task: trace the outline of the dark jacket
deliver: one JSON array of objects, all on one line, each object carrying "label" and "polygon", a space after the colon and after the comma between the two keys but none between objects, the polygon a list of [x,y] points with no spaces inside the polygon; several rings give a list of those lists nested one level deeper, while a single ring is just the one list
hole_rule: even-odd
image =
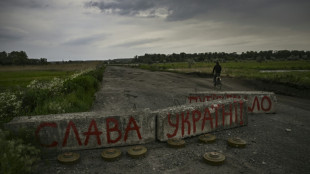
[{"label": "dark jacket", "polygon": [[222,69],[220,65],[218,64],[216,64],[213,69],[212,73],[214,74],[215,71],[217,73],[215,74],[220,74],[221,73],[221,69]]}]

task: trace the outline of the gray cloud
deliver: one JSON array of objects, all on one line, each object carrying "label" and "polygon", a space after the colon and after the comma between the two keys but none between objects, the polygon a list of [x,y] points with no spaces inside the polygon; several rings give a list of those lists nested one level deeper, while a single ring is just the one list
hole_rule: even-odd
[{"label": "gray cloud", "polygon": [[21,40],[26,36],[26,32],[23,30],[18,28],[8,27],[0,27],[0,40],[7,41],[17,41]]},{"label": "gray cloud", "polygon": [[114,47],[132,47],[143,46],[143,45],[152,43],[162,40],[161,38],[152,38],[150,39],[145,39],[132,41],[119,44],[115,45],[112,46]]},{"label": "gray cloud", "polygon": [[97,41],[103,40],[107,37],[103,34],[94,34],[96,35],[91,35],[86,37],[82,37],[73,39],[70,40],[65,42],[64,44],[67,45],[71,45],[75,46],[82,45],[90,45]]},{"label": "gray cloud", "polygon": [[248,1],[244,0],[236,0],[232,1],[226,0],[151,0],[118,0],[112,1],[99,0],[87,2],[84,6],[88,7],[92,7],[100,9],[102,12],[106,12],[113,14],[131,16],[138,16],[142,13],[146,13],[145,17],[155,17],[155,11],[161,8],[167,9],[166,21],[180,21],[194,18],[196,19],[214,21],[224,21],[255,25],[278,25],[287,26],[296,25],[296,27],[310,27],[307,17],[310,16],[310,1],[306,0],[299,0],[295,1],[289,0],[261,0],[257,1],[251,0]]},{"label": "gray cloud", "polygon": [[2,7],[6,7],[6,8],[10,6],[15,7],[32,8],[42,8],[49,7],[48,0],[1,0],[0,3],[0,4]]},{"label": "gray cloud", "polygon": [[125,57],[130,57],[147,53],[161,53],[170,54],[174,52],[186,52],[191,53],[198,52],[221,51],[236,52],[253,50],[288,49],[309,50],[310,40],[310,24],[308,20],[310,5],[310,0],[165,0],[42,0],[0,0],[0,46],[2,50],[25,50],[29,57],[46,57],[50,60],[87,59],[101,59]]},{"label": "gray cloud", "polygon": [[85,3],[85,6],[88,7],[96,7],[102,10],[103,11],[107,10],[111,10],[112,13],[122,15],[129,15],[133,16],[138,14],[141,11],[148,10],[153,8],[157,6],[155,3],[156,1],[135,0],[121,1],[123,0],[119,0],[111,2],[97,1],[92,1]]}]

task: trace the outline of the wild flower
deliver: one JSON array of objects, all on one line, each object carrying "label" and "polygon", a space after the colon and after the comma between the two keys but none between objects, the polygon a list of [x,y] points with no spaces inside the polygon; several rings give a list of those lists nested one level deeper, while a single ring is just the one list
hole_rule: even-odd
[{"label": "wild flower", "polygon": [[57,90],[62,87],[63,83],[66,80],[62,79],[56,77],[54,78],[50,81],[41,81],[35,80],[31,81],[29,85],[27,85],[27,88],[38,89],[44,89],[53,90]]},{"label": "wild flower", "polygon": [[47,89],[51,91],[59,91],[62,87],[65,81],[70,80],[71,80],[92,70],[90,69],[86,69],[86,70],[78,72],[66,78],[60,79],[62,78],[55,77],[50,81],[42,81],[34,80],[29,83],[29,85],[27,85],[27,88],[38,89]]},{"label": "wild flower", "polygon": [[5,120],[9,117],[13,117],[17,115],[19,113],[22,101],[18,98],[16,93],[10,92],[2,92],[4,93],[0,93],[0,120]]},{"label": "wild flower", "polygon": [[70,76],[68,79],[72,79],[71,80],[77,77],[86,73],[87,73],[93,69],[85,69],[85,70],[78,72]]},{"label": "wild flower", "polygon": [[61,103],[56,102],[54,101],[55,102],[50,102],[48,106],[48,109],[52,112],[57,112],[60,113],[58,112],[63,113],[64,112],[64,108],[63,110]]},{"label": "wild flower", "polygon": [[[51,81],[33,80],[27,85],[25,90],[10,92],[6,92],[0,93],[0,120],[5,122],[16,116],[19,116],[25,114],[32,114],[38,111],[35,111],[37,106],[42,105],[43,107],[42,102],[47,102],[43,104],[49,113],[63,113],[73,106],[69,101],[63,101],[59,100],[66,90],[64,86],[65,82],[69,80],[72,80],[93,70],[94,69],[85,69],[87,70],[80,71],[73,74],[66,78],[62,78],[54,77]],[[59,98],[55,100],[55,101],[51,98]],[[41,110],[37,112],[42,113]]]}]

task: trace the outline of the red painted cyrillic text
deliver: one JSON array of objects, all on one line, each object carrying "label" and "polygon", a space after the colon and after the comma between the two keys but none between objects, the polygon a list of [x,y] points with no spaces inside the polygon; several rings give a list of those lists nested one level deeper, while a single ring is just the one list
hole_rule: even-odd
[{"label": "red painted cyrillic text", "polygon": [[[108,144],[115,143],[119,141],[120,140],[122,135],[120,130],[119,129],[119,124],[118,120],[117,120],[114,118],[107,118],[106,120],[107,136],[107,140]],[[110,134],[112,132],[116,132],[118,133],[118,137],[114,140],[112,140]],[[110,128],[110,123],[114,123],[114,127],[112,128]]]},{"label": "red painted cyrillic text", "polygon": [[[210,122],[211,129],[213,129],[213,119],[209,110],[209,108],[205,108],[204,115],[202,123],[202,130],[201,128],[202,132],[204,130],[205,122],[205,121],[209,120]],[[208,113],[209,117],[206,117]]]},{"label": "red painted cyrillic text", "polygon": [[189,119],[189,112],[188,110],[185,119],[184,117],[184,113],[182,113],[182,138],[184,136],[185,124],[186,122],[188,129],[188,135],[190,135],[191,127],[190,128],[190,123],[188,119]]},{"label": "red painted cyrillic text", "polygon": [[[95,120],[92,120],[89,126],[88,131],[89,132],[85,132],[83,133],[86,137],[84,144],[86,146],[88,143],[90,135],[95,135],[97,140],[98,145],[101,145],[100,134],[102,134],[102,132],[100,131],[98,131],[97,125]],[[94,127],[94,131],[92,133],[92,127]]]},{"label": "red painted cyrillic text", "polygon": [[[263,111],[270,111],[272,104],[271,100],[268,96],[264,96],[261,101],[261,107]],[[264,102],[266,99],[268,103],[268,107],[266,108],[264,108]]]},{"label": "red painted cyrillic text", "polygon": [[[52,127],[56,128],[57,126],[57,124],[55,123],[48,122],[44,123],[41,123],[37,128],[35,132],[35,135],[38,141],[40,142],[40,140],[39,133],[42,128],[47,127]],[[47,147],[54,147],[58,145],[58,142],[56,141],[54,141],[50,144],[46,144],[40,143],[42,146]]]},{"label": "red painted cyrillic text", "polygon": [[[140,132],[140,126],[139,128],[136,122],[133,117],[130,117],[130,119],[125,130],[124,142],[125,140],[125,143],[128,137],[128,133],[129,131],[133,131],[135,130],[137,134],[139,139],[142,139]],[[131,127],[131,124],[133,124],[133,127]]]},{"label": "red painted cyrillic text", "polygon": [[[198,110],[194,110],[192,113],[193,127],[193,133],[196,133],[196,122],[198,122],[200,120],[201,116],[201,112]],[[199,115],[198,116],[196,119],[195,115]]]},{"label": "red painted cyrillic text", "polygon": [[227,112],[225,111],[225,107],[223,104],[222,109],[222,123],[224,127],[225,125],[225,116],[228,115],[230,116],[230,126],[232,123],[232,106],[233,105],[229,104],[229,112]]},{"label": "red painted cyrillic text", "polygon": [[74,133],[79,145],[82,145],[78,132],[75,125],[72,121],[70,121],[67,126],[65,135],[62,145],[64,147],[66,145],[68,137],[69,137],[70,129],[72,127]]},{"label": "red painted cyrillic text", "polygon": [[171,115],[169,112],[168,117],[168,124],[173,127],[175,127],[175,129],[173,133],[173,134],[166,133],[168,134],[166,134],[168,138],[170,138],[174,137],[177,133],[179,125],[179,114],[176,114],[176,122],[174,125],[171,121]]}]

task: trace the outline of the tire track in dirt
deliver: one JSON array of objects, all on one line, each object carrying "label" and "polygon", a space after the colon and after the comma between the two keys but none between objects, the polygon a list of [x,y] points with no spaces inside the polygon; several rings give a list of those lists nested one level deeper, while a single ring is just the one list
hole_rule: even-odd
[{"label": "tire track in dirt", "polygon": [[[105,72],[101,90],[96,95],[96,99],[93,106],[93,111],[107,110],[112,111],[117,111],[121,110],[125,112],[134,108],[140,109],[147,108],[154,110],[185,103],[187,95],[192,92],[206,91],[213,90],[213,85],[212,78],[202,78],[180,74],[165,72],[155,72],[138,69],[128,68],[122,67],[108,66]],[[222,90],[251,90],[251,89],[231,82],[224,79]]]}]

